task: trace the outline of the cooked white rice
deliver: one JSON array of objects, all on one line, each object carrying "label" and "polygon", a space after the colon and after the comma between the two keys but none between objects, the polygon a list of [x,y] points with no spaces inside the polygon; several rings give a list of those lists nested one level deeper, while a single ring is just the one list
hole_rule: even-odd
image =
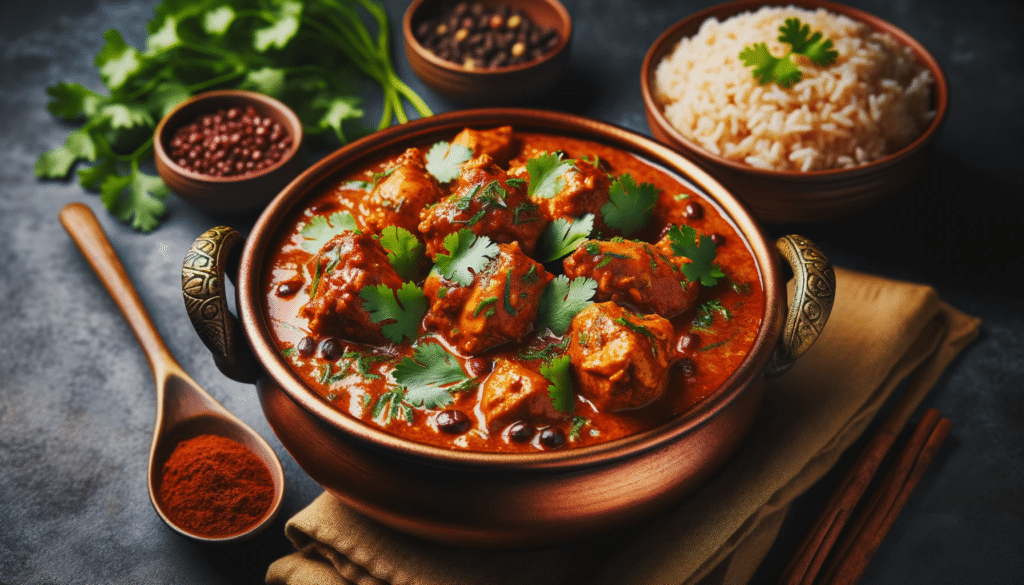
[{"label": "cooked white rice", "polygon": [[[913,141],[932,120],[929,95],[932,78],[929,71],[916,62],[912,52],[889,35],[877,33],[864,24],[822,9],[813,12],[793,7],[766,7],[721,21],[709,19],[694,37],[684,39],[656,68],[655,88],[667,119],[682,134],[715,154],[759,168],[803,171],[853,167],[892,153]],[[790,48],[777,40],[780,25],[793,16],[832,40],[839,57],[832,65],[823,68],[795,55],[803,78],[786,90],[774,83],[760,85],[738,57],[745,46],[764,41],[773,55],[781,58]]]}]

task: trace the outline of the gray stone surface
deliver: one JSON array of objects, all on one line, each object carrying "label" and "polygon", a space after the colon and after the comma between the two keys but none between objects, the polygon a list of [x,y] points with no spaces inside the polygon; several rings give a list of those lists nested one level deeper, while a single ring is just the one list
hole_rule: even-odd
[{"label": "gray stone surface", "polygon": [[[98,198],[72,183],[37,181],[31,171],[38,154],[61,143],[69,128],[47,113],[45,87],[65,79],[101,89],[92,61],[107,28],[120,28],[130,44],[140,45],[155,0],[38,0],[5,4],[0,26],[0,135],[4,149],[0,181],[0,584],[124,583],[260,583],[269,563],[291,550],[283,535],[283,520],[309,503],[320,491],[283,450],[263,418],[253,388],[224,379],[188,323],[180,295],[180,263],[196,235],[225,220],[208,216],[172,196],[166,222],[153,234],[139,234],[107,215]],[[898,24],[923,42],[944,66],[952,86],[952,105],[929,176],[884,206],[848,220],[821,225],[769,228],[774,236],[792,230],[816,240],[839,265],[935,285],[944,299],[985,321],[982,337],[961,356],[927,400],[954,421],[952,436],[883,544],[862,583],[1000,584],[1024,582],[1024,437],[1021,430],[1024,413],[1024,303],[1021,292],[1022,193],[1024,73],[1020,29],[1024,11],[1015,0],[960,2],[949,0],[859,0],[851,3]],[[96,211],[172,352],[200,384],[273,443],[285,465],[289,486],[281,518],[262,537],[244,545],[212,549],[183,540],[162,525],[147,499],[145,471],[155,405],[152,376],[127,324],[59,224],[57,210],[70,201],[83,201]],[[600,118],[648,135],[638,84],[639,67],[647,47],[666,26],[709,3],[696,1],[567,0],[576,25],[571,68],[562,84],[536,105]],[[838,478],[833,473],[799,503],[757,578],[771,581]],[[431,94],[412,75],[400,51],[395,51],[399,72],[438,112],[456,108]],[[388,0],[395,36],[405,2]],[[244,232],[252,218],[229,221]]]}]

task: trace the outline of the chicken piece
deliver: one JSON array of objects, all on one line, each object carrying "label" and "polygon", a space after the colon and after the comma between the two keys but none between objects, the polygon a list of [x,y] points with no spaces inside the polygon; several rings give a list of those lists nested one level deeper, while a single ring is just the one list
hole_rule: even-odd
[{"label": "chicken piece", "polygon": [[539,373],[528,368],[522,364],[504,359],[497,359],[494,363],[494,368],[483,383],[480,406],[488,428],[493,433],[515,422],[525,420],[536,424],[562,421],[568,419],[567,415],[556,410],[552,402],[548,391],[549,381]]},{"label": "chicken piece", "polygon": [[592,305],[575,316],[570,329],[571,338],[568,353],[577,382],[577,391],[592,402],[598,410],[611,412],[642,407],[661,397],[664,393],[669,376],[669,369],[675,356],[672,345],[673,327],[668,320],[660,316],[635,314],[611,301]]},{"label": "chicken piece", "polygon": [[431,273],[424,285],[424,292],[431,305],[423,321],[426,328],[440,332],[451,344],[464,353],[476,355],[508,341],[521,341],[532,331],[542,293],[552,277],[541,265],[524,254],[516,242],[498,245],[500,252],[473,280],[468,286],[460,286],[445,279],[437,273]]},{"label": "chicken piece", "polygon": [[459,144],[468,147],[473,153],[474,158],[484,155],[489,155],[498,165],[506,165],[515,153],[515,145],[512,126],[503,126],[486,130],[478,130],[467,128],[463,130],[452,140],[452,144]]},{"label": "chicken piece", "polygon": [[510,181],[508,176],[487,154],[466,163],[452,189],[451,194],[435,205],[423,210],[418,228],[424,238],[427,254],[431,259],[445,250],[443,243],[445,236],[467,227],[477,235],[485,235],[497,243],[509,243],[517,240],[527,254],[531,253],[548,223],[539,208],[525,196],[525,186],[516,181]]},{"label": "chicken piece", "polygon": [[687,281],[675,262],[662,249],[643,242],[627,240],[599,241],[587,240],[562,262],[566,275],[571,278],[585,276],[594,279],[598,284],[595,301],[614,301],[644,313],[655,313],[663,317],[671,317],[688,309],[695,301],[699,292],[699,283]]},{"label": "chicken piece", "polygon": [[[547,217],[552,220],[563,218],[573,219],[589,213],[594,215],[594,232],[609,237],[620,233],[605,223],[601,209],[609,200],[610,181],[607,170],[600,163],[582,158],[577,158],[570,163],[559,176],[557,193],[535,192],[529,198],[541,208]],[[526,161],[521,157],[513,162],[508,175],[537,182],[537,177],[531,178],[526,166]]]},{"label": "chicken piece", "polygon": [[442,197],[443,193],[437,179],[426,170],[423,154],[419,149],[411,148],[403,153],[386,172],[386,176],[377,183],[365,201],[366,210],[362,213],[364,229],[379,234],[386,226],[395,225],[416,234],[420,213],[425,207],[436,202]]},{"label": "chicken piece", "polygon": [[328,241],[305,266],[311,278],[311,299],[299,309],[299,315],[308,320],[311,332],[316,336],[329,336],[363,342],[380,343],[386,341],[382,333],[382,325],[372,321],[368,312],[363,306],[359,293],[362,288],[383,283],[394,290],[400,288],[403,282],[389,262],[385,251],[371,234],[352,231],[345,231]]}]

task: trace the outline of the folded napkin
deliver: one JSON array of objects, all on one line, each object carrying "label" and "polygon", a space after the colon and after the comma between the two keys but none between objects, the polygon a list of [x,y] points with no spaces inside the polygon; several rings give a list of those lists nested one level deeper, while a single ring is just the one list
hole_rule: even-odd
[{"label": "folded napkin", "polygon": [[959,351],[977,335],[981,323],[941,301],[931,287],[889,280],[837,268],[837,293],[831,319],[815,345],[785,374],[769,381],[763,406],[749,436],[719,473],[690,497],[657,518],[593,541],[527,550],[484,550],[437,545],[398,533],[355,513],[326,492],[290,520],[284,530],[298,551],[271,564],[266,581],[272,585],[494,585],[633,584],[748,583],[776,537],[790,504],[831,469],[839,457],[861,434],[899,384],[903,395],[918,404]]}]

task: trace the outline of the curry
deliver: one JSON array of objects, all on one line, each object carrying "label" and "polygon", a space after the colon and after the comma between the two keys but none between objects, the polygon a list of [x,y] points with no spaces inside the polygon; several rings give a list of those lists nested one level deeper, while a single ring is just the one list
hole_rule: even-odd
[{"label": "curry", "polygon": [[587,140],[500,127],[464,130],[450,140],[410,147],[341,177],[286,221],[274,246],[262,291],[277,348],[303,381],[339,410],[394,435],[444,448],[480,451],[532,451],[579,447],[612,440],[648,429],[693,408],[718,388],[750,351],[764,312],[764,293],[754,258],[733,225],[684,179],[622,150]]}]

